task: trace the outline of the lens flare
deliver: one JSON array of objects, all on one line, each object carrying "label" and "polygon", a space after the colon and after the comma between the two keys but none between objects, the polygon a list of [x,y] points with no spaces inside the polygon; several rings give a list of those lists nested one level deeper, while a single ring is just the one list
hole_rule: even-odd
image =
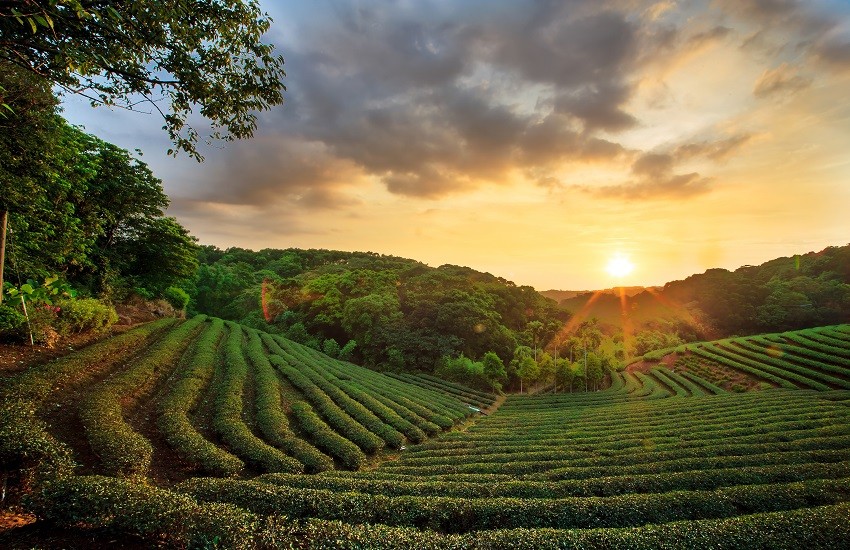
[{"label": "lens flare", "polygon": [[634,265],[627,256],[619,253],[610,258],[605,270],[612,276],[618,278],[624,277],[630,274],[634,269]]}]

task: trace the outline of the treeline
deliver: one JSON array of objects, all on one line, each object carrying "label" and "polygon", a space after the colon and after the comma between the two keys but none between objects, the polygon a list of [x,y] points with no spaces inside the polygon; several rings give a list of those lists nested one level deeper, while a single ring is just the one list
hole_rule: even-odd
[{"label": "treeline", "polygon": [[850,306],[850,245],[840,247],[829,247],[821,251],[790,257],[778,258],[757,266],[745,266],[735,270],[715,269],[664,285],[662,295],[667,299],[687,306],[713,332],[722,336],[784,331],[847,322]]},{"label": "treeline", "polygon": [[[280,334],[333,356],[384,369],[433,372],[449,358],[464,357],[478,363],[491,351],[506,365],[510,365],[518,346],[542,348],[560,329],[569,316],[529,286],[518,286],[507,280],[468,268],[450,265],[433,268],[413,260],[367,252],[348,252],[298,249],[250,251],[233,247],[225,251],[206,245],[199,250],[199,266],[193,288],[189,289],[194,310]],[[498,373],[487,380],[499,381]]]},{"label": "treeline", "polygon": [[[17,339],[27,332],[33,340],[44,340],[76,319],[60,319],[72,315],[101,327],[116,315],[102,309],[135,293],[146,298],[165,297],[179,310],[189,301],[181,285],[195,274],[197,264],[195,239],[174,219],[163,214],[169,203],[159,180],[138,156],[72,126],[59,115],[58,102],[48,83],[32,74],[0,60],[0,102],[4,106],[0,120],[0,256],[0,339]],[[103,303],[73,301],[88,296]],[[61,308],[52,302],[62,298]]]}]

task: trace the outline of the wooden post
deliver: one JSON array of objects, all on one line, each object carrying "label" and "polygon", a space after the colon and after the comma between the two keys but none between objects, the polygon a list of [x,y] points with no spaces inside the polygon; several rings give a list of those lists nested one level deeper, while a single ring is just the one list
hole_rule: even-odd
[{"label": "wooden post", "polygon": [[6,238],[8,217],[8,210],[3,210],[2,214],[0,214],[0,303],[4,302],[3,301],[4,270]]}]

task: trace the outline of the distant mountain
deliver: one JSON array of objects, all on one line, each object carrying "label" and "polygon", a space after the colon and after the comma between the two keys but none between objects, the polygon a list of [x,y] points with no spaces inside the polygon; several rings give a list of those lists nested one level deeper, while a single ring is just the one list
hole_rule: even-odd
[{"label": "distant mountain", "polygon": [[745,265],[733,271],[717,268],[657,287],[643,289],[636,287],[627,288],[625,304],[620,298],[618,289],[580,293],[573,291],[544,291],[542,295],[555,299],[564,310],[583,319],[596,318],[603,322],[618,326],[627,321],[633,330],[672,323],[678,331],[705,338],[719,338],[729,336],[802,329],[817,326],[850,322],[850,245],[840,247],[829,247],[821,251],[774,259],[757,266]]},{"label": "distant mountain", "polygon": [[[645,291],[647,287],[639,286],[629,286],[625,287],[619,287],[596,291],[590,290],[575,291],[569,290],[548,290],[539,292],[543,295],[560,303],[564,300],[570,299],[580,295],[591,294],[597,292],[605,294],[620,295],[621,289],[625,292],[626,296],[632,297]],[[649,287],[656,290],[662,287]]]}]

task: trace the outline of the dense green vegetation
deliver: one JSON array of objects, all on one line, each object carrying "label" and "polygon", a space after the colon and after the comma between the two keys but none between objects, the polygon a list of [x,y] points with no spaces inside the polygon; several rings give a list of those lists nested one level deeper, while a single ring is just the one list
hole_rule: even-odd
[{"label": "dense green vegetation", "polygon": [[190,292],[194,311],[233,320],[280,335],[340,358],[394,371],[417,370],[432,373],[447,361],[468,358],[455,378],[488,390],[508,382],[508,374],[491,363],[486,372],[482,362],[489,351],[506,366],[511,362],[519,345],[541,349],[558,331],[568,317],[531,287],[517,286],[509,281],[467,268],[449,265],[433,268],[412,260],[369,253],[290,249],[251,251],[235,248],[224,251],[208,246],[200,248],[198,273]]},{"label": "dense green vegetation", "polygon": [[[850,245],[771,260],[756,266],[748,265],[734,270],[714,269],[629,297],[627,301],[630,320],[638,331],[634,353],[637,357],[648,351],[675,345],[665,335],[675,334],[687,341],[757,333],[793,330],[845,322],[850,304]],[[597,297],[587,314],[609,324],[618,325],[622,312],[619,295],[612,291]],[[588,301],[590,293],[563,299],[561,305],[573,313],[580,311]]]},{"label": "dense green vegetation", "polygon": [[743,373],[766,384],[794,389],[799,387],[819,390],[850,389],[850,325],[837,325],[780,333],[759,335],[683,345],[674,348],[646,354],[643,359],[656,362],[672,352],[677,354],[676,366],[685,371],[684,376],[692,373],[706,375],[704,361]]},{"label": "dense green vegetation", "polygon": [[[383,374],[335,359],[301,344],[230,322],[199,316],[184,322],[165,321],[141,327],[7,380],[2,393],[2,467],[15,483],[26,470],[31,491],[21,503],[50,524],[75,529],[104,528],[111,536],[133,534],[171,546],[224,544],[230,547],[518,547],[532,545],[603,547],[612,543],[651,548],[661,540],[678,545],[703,544],[708,532],[716,548],[784,547],[833,548],[850,542],[845,516],[850,495],[850,390],[784,388],[733,394],[690,372],[656,367],[647,372],[611,372],[607,390],[510,396],[492,415],[478,415],[472,407],[491,407],[497,396],[426,374]],[[850,327],[839,325],[810,331],[750,338],[796,358],[819,359],[835,368],[849,361]],[[57,403],[78,408],[85,441],[73,436],[77,415],[51,416]],[[456,422],[464,422],[464,429],[440,433]]]}]

